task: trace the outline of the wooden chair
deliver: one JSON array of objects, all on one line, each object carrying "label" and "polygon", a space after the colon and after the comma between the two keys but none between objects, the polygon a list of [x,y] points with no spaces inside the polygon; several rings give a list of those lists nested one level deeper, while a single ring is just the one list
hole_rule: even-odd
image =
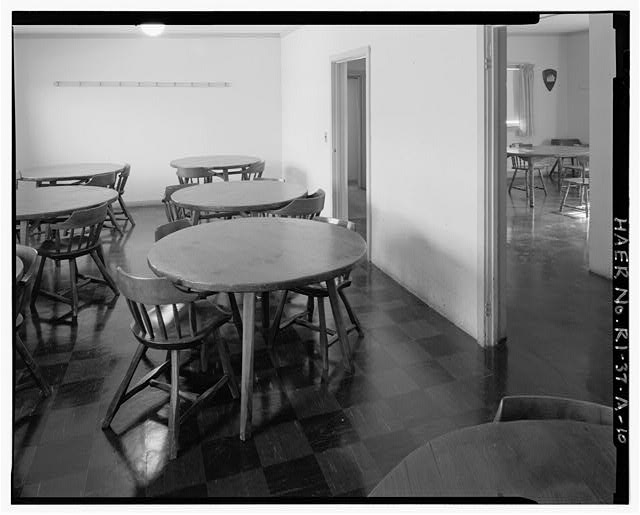
[{"label": "wooden chair", "polygon": [[[143,278],[130,275],[118,267],[116,279],[125,297],[133,319],[131,330],[138,343],[134,356],[124,377],[109,406],[102,424],[102,429],[107,429],[122,404],[147,387],[154,387],[170,393],[168,422],[169,430],[170,459],[177,457],[180,423],[190,416],[227,383],[234,398],[238,398],[238,388],[233,375],[228,351],[223,340],[216,341],[215,333],[219,327],[228,321],[229,315],[223,313],[209,301],[200,299],[197,294],[184,292],[177,289],[167,278]],[[217,347],[224,373],[221,379],[199,396],[182,390],[179,385],[180,351],[201,348],[210,338]],[[128,388],[141,360],[149,348],[167,351],[167,359],[142,377],[135,386]],[[170,383],[162,382],[156,379],[170,367]],[[191,405],[181,413],[180,400],[190,401]]]},{"label": "wooden chair", "polygon": [[31,354],[17,332],[18,327],[23,323],[23,313],[26,301],[30,293],[29,289],[33,284],[37,263],[38,253],[36,249],[18,244],[16,247],[16,255],[22,260],[24,268],[24,272],[22,277],[16,285],[16,298],[14,303],[15,341],[15,348],[25,364],[27,369],[42,391],[45,397],[50,395],[51,389]]},{"label": "wooden chair", "polygon": [[264,171],[265,165],[265,161],[260,161],[251,165],[243,171],[241,176],[241,180],[253,180],[260,179]]},{"label": "wooden chair", "polygon": [[[526,192],[527,199],[529,195],[528,180],[529,169],[528,167],[527,160],[519,156],[511,156],[512,163],[513,175],[508,190],[509,195],[512,189],[517,189]],[[542,175],[541,170],[547,167],[545,166],[547,165],[533,164],[534,175],[537,171],[542,186],[533,186],[538,189],[543,189],[545,196],[547,195],[547,190]],[[518,172],[524,172],[525,184],[524,188],[513,185]],[[531,148],[533,144],[516,143],[512,143],[510,147],[527,148]]]},{"label": "wooden chair", "polygon": [[[574,138],[553,138],[550,143],[551,145],[558,146],[582,146],[580,139]],[[575,158],[559,158],[554,161],[553,165],[549,171],[548,176],[551,177],[558,169],[558,165],[562,163],[563,169],[567,165],[576,165]]]},{"label": "wooden chair", "polygon": [[164,204],[166,217],[169,222],[185,218],[189,218],[191,215],[190,211],[176,205],[171,198],[171,195],[175,192],[181,189],[192,186],[189,182],[185,184],[173,185],[166,186],[164,196],[161,202]]},{"label": "wooden chair", "polygon": [[[294,324],[298,324],[319,332],[323,364],[322,381],[328,381],[328,348],[339,340],[335,330],[327,328],[325,315],[324,300],[329,297],[329,292],[324,285],[318,283],[294,288],[290,291],[307,296],[307,309],[291,316],[281,323],[281,320],[289,291],[285,290],[278,306],[271,332],[270,339],[271,345],[275,341],[278,331]],[[351,285],[350,271],[338,278],[337,292],[344,305],[352,325],[347,328],[347,335],[355,330],[360,336],[364,336],[360,323],[347,298],[344,290]],[[337,225],[355,231],[357,226],[351,221],[322,217],[315,217],[314,221]],[[312,323],[314,310],[314,303],[317,298],[319,326]],[[329,341],[328,336],[332,337]]]},{"label": "wooden chair", "polygon": [[[156,228],[155,233],[155,240],[156,242],[172,233],[192,226],[190,220],[183,218],[162,225]],[[232,318],[240,339],[242,339],[242,321],[238,305],[234,293],[229,292],[228,297],[231,310]],[[217,294],[217,292],[198,292],[201,298],[205,298],[211,295]]]},{"label": "wooden chair", "polygon": [[178,168],[176,172],[179,182],[179,184],[190,184],[211,183],[213,179],[216,175],[212,172],[204,168]]},{"label": "wooden chair", "polygon": [[[41,260],[30,305],[35,308],[35,302],[40,294],[71,305],[71,312],[59,318],[63,318],[71,314],[73,319],[77,318],[78,308],[78,278],[86,280],[81,286],[91,282],[95,282],[108,285],[115,295],[119,295],[119,291],[106,266],[100,238],[100,234],[107,211],[107,203],[97,207],[73,212],[65,221],[57,223],[51,225],[52,239],[47,239],[38,250]],[[57,262],[65,260],[69,261],[71,289],[58,293],[45,291],[40,288],[44,267],[47,258]],[[78,274],[76,259],[89,254],[97,266],[104,279]],[[63,296],[71,290],[71,298]]]},{"label": "wooden chair", "polygon": [[613,412],[612,408],[595,403],[565,398],[549,396],[504,396],[500,403],[493,422],[505,422],[519,420],[551,420],[558,419],[579,421],[601,425],[613,425]]},{"label": "wooden chair", "polygon": [[298,218],[312,219],[319,216],[324,207],[325,197],[325,191],[319,188],[316,192],[304,198],[295,199],[285,206],[277,210],[273,210],[265,213],[266,216]]},{"label": "wooden chair", "polygon": [[[570,207],[574,209],[585,211],[585,215],[589,217],[589,191],[590,187],[589,170],[589,161],[588,157],[580,157],[576,159],[576,165],[563,165],[564,168],[572,170],[580,174],[578,177],[568,177],[564,176],[562,179],[562,187],[565,191],[560,204],[559,212],[563,212],[564,207]],[[577,189],[580,200],[580,205],[571,205],[566,203],[569,193],[574,186]]]},{"label": "wooden chair", "polygon": [[[117,172],[112,173],[104,174],[94,176],[87,182],[83,184],[86,186],[103,187],[115,190],[117,178]],[[113,228],[121,234],[124,234],[122,229],[118,223],[116,216],[111,204],[107,204],[107,215],[111,224],[111,228]]]},{"label": "wooden chair", "polygon": [[132,226],[135,226],[135,222],[128,209],[124,201],[123,196],[125,191],[125,187],[130,174],[130,164],[127,163],[121,171],[117,174],[117,178],[115,188],[118,193],[118,201],[120,208],[114,211],[117,220],[124,222],[123,227],[126,230],[126,224],[130,222]]}]

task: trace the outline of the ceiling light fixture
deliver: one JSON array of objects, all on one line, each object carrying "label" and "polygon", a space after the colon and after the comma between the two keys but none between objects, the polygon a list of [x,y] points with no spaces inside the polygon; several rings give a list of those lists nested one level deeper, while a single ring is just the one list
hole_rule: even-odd
[{"label": "ceiling light fixture", "polygon": [[142,32],[148,36],[155,37],[159,36],[164,32],[165,26],[164,24],[154,23],[146,23],[138,25],[138,26]]}]

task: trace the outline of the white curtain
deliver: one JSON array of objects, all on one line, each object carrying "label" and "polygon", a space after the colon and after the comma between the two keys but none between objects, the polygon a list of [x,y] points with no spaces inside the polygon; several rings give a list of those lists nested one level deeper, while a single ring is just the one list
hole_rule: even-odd
[{"label": "white curtain", "polygon": [[514,101],[519,121],[519,126],[516,132],[517,136],[531,136],[533,133],[533,64],[522,64],[518,66],[520,72],[516,74],[514,86]]}]

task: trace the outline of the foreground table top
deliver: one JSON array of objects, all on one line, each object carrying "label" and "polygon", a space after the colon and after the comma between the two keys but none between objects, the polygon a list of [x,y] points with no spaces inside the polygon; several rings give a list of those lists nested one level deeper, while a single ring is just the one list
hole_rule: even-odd
[{"label": "foreground table top", "polygon": [[33,167],[19,170],[19,179],[29,181],[46,181],[69,180],[79,180],[109,173],[118,172],[124,168],[124,164],[118,163],[67,163],[67,164]]},{"label": "foreground table top", "polygon": [[255,163],[260,161],[260,157],[241,155],[208,155],[206,156],[193,156],[176,159],[170,162],[170,166],[177,168],[201,168],[211,170],[224,170],[234,168],[245,168]]},{"label": "foreground table top", "polygon": [[178,205],[186,208],[204,211],[221,212],[260,211],[275,209],[283,206],[295,199],[304,196],[307,192],[306,188],[294,184],[290,184],[277,181],[237,181],[235,182],[218,182],[193,186],[176,191],[171,198]]},{"label": "foreground table top", "polygon": [[383,479],[371,493],[372,497],[418,496],[425,497],[496,497],[500,496],[521,497],[541,503],[612,503],[616,476],[616,463],[612,427],[565,420],[528,420],[485,424],[466,428],[438,437],[410,454]]},{"label": "foreground table top", "polygon": [[167,277],[178,284],[195,289],[207,291],[242,292],[256,292],[285,289],[298,284],[322,281],[333,278],[350,269],[366,255],[366,245],[362,237],[353,231],[333,225],[301,219],[277,218],[244,218],[231,220],[218,221],[187,228],[172,234],[155,243],[148,255],[148,264],[156,274]]},{"label": "foreground table top", "polygon": [[118,195],[114,189],[86,186],[58,186],[60,187],[36,188],[19,188],[16,192],[16,220],[20,221],[55,217],[67,214],[79,209],[83,209],[97,206],[106,202],[110,203],[116,200]]},{"label": "foreground table top", "polygon": [[589,147],[577,146],[543,145],[528,147],[507,147],[507,155],[509,156],[513,155],[525,158],[530,157],[550,157],[565,158],[585,156],[589,156]]}]

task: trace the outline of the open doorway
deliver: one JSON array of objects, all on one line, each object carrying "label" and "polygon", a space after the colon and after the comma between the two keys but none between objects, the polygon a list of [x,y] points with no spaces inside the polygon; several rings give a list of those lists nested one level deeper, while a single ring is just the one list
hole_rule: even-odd
[{"label": "open doorway", "polygon": [[369,88],[368,67],[369,47],[332,57],[332,133],[333,155],[333,213],[336,218],[348,219],[356,224],[356,230],[367,242],[369,256],[371,249],[371,229],[369,149]]}]

